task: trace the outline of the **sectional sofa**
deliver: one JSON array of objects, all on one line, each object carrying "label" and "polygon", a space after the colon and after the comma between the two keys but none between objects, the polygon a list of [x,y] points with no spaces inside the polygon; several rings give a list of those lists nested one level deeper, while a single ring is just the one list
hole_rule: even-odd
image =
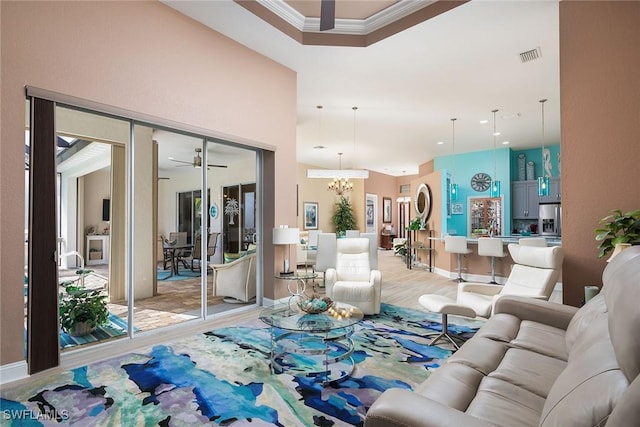
[{"label": "sectional sofa", "polygon": [[542,427],[599,426],[640,426],[640,245],[624,251],[610,262],[604,271],[602,291],[581,308],[521,297],[505,297],[497,303],[495,313],[476,334],[414,391],[395,389],[386,390],[368,410],[365,427],[414,426],[538,426]]}]

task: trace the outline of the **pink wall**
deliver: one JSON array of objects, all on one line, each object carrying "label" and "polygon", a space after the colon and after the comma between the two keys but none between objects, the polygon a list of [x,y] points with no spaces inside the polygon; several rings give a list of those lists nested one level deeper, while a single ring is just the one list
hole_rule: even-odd
[{"label": "pink wall", "polygon": [[[295,223],[295,191],[296,169],[284,166],[296,163],[296,76],[294,72],[218,34],[158,2],[107,2],[1,2],[2,94],[0,146],[0,327],[0,365],[22,360],[23,306],[22,286],[23,264],[23,240],[24,190],[23,159],[25,85],[38,87],[226,134],[233,140],[255,141],[277,147],[274,197],[279,200],[275,208],[275,223]],[[272,283],[266,282],[266,294],[272,291]]]},{"label": "pink wall", "polygon": [[[369,173],[369,178],[365,182],[365,193],[376,194],[378,197],[377,215],[378,221],[378,235],[385,224],[383,222],[383,198],[386,197],[392,199],[392,223],[397,231],[398,224],[398,218],[396,197],[398,197],[399,187],[396,182],[396,178],[391,176],[371,171]],[[361,227],[362,231],[366,229],[366,225],[362,220],[363,224]]]},{"label": "pink wall", "polygon": [[640,60],[638,53],[640,38],[640,2],[585,2],[561,1],[560,6],[560,63],[562,146],[563,247],[566,255],[563,267],[564,303],[579,305],[584,297],[583,286],[601,284],[601,274],[607,262],[597,259],[597,246],[593,231],[598,225],[598,220],[618,208],[624,211],[640,208],[640,136],[640,81],[638,75]]}]

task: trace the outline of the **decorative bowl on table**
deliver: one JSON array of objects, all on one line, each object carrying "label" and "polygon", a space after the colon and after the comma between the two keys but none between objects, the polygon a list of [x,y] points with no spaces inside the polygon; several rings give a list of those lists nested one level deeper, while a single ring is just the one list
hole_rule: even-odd
[{"label": "decorative bowl on table", "polygon": [[328,297],[321,297],[315,294],[310,297],[302,296],[298,297],[297,303],[298,307],[303,311],[310,314],[316,314],[321,313],[326,311],[333,306],[334,302]]}]

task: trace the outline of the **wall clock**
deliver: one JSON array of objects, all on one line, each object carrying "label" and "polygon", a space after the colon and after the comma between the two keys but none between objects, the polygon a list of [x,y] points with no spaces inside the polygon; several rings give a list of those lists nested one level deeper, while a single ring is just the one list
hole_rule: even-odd
[{"label": "wall clock", "polygon": [[491,181],[491,177],[487,174],[482,172],[474,175],[471,179],[471,187],[476,191],[480,192],[488,190],[490,186]]}]

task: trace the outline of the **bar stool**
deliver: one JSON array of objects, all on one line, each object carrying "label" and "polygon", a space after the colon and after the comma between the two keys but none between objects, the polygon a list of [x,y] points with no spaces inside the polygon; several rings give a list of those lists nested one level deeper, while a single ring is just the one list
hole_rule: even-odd
[{"label": "bar stool", "polygon": [[504,248],[503,243],[501,238],[480,237],[478,240],[478,255],[491,257],[491,280],[490,284],[497,284],[495,276],[496,258],[502,258],[507,255],[502,248]]},{"label": "bar stool", "polygon": [[472,252],[467,246],[467,241],[465,236],[445,236],[445,251],[451,253],[457,254],[457,266],[458,276],[454,281],[461,282],[467,282],[461,277],[462,263],[462,255],[468,254]]}]

